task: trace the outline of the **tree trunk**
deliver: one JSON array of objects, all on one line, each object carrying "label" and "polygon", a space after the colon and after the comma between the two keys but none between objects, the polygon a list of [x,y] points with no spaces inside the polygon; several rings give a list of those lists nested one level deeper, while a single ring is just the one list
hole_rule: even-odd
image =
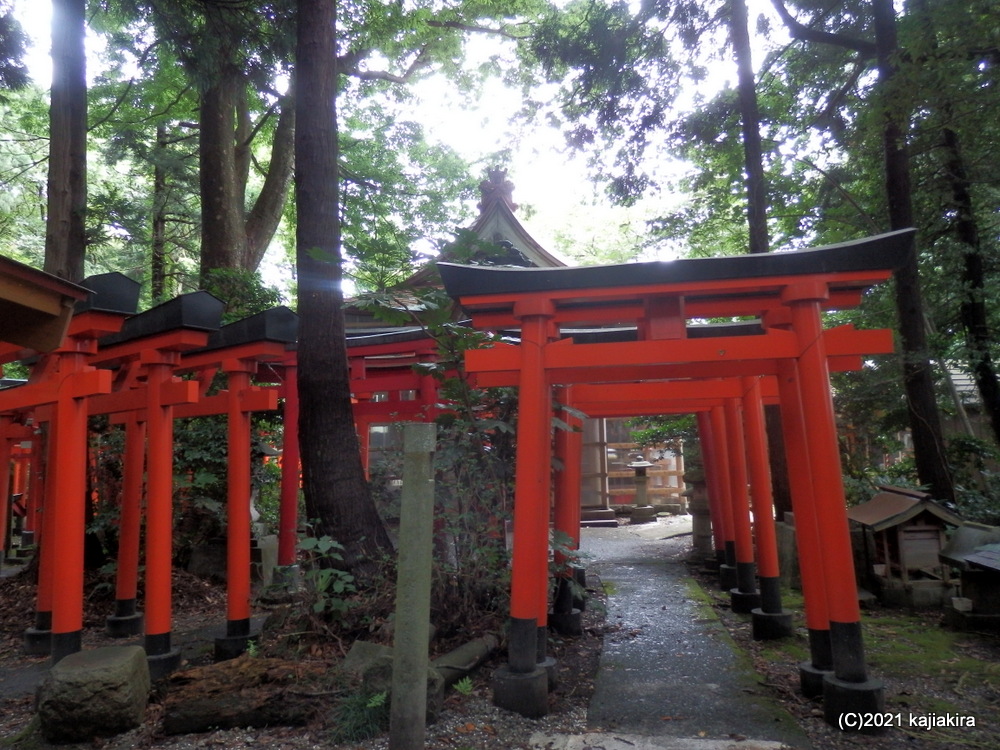
[{"label": "tree trunk", "polygon": [[246,245],[243,182],[238,173],[236,139],[236,108],[242,83],[239,75],[222,73],[214,85],[202,94],[200,110],[200,188],[202,207],[202,239],[201,272],[202,279],[212,269],[236,269],[245,267]]},{"label": "tree trunk", "polygon": [[[955,498],[954,488],[946,456],[928,353],[916,249],[896,274],[895,295],[903,352],[903,375],[916,463],[920,483],[928,486],[935,499],[953,502]],[[904,116],[887,103],[883,135],[887,203],[891,229],[895,230],[914,226],[908,150],[903,126]],[[883,93],[883,103],[894,99],[888,94],[894,83],[895,67],[892,60],[898,49],[895,14],[891,0],[873,0],[872,4],[880,83]]]},{"label": "tree trunk", "polygon": [[730,34],[738,69],[738,92],[744,149],[744,166],[746,174],[747,204],[749,232],[749,253],[765,253],[769,251],[769,238],[767,226],[767,185],[763,167],[763,157],[760,132],[760,116],[753,69],[748,24],[748,14],[745,0],[730,0]]},{"label": "tree trunk", "polygon": [[166,125],[158,122],[156,133],[156,151],[157,157],[154,162],[152,230],[151,245],[151,294],[154,301],[162,301],[166,299],[166,171],[162,164],[162,156],[166,149]]},{"label": "tree trunk", "polygon": [[79,281],[83,278],[86,247],[85,221],[87,194],[86,176],[87,106],[86,62],[84,45],[86,0],[53,0],[52,33],[53,77],[50,108],[50,142],[44,270],[72,281]]},{"label": "tree trunk", "polygon": [[[942,128],[941,145],[944,152],[944,173],[951,195],[951,206],[955,217],[950,226],[962,249],[963,273],[963,297],[960,306],[960,319],[964,330],[967,350],[966,358],[974,378],[996,442],[1000,445],[1000,385],[991,351],[993,343],[990,331],[985,300],[985,273],[980,232],[974,208],[969,176],[957,131],[946,125]],[[914,13],[921,19],[924,32],[924,43],[936,52],[937,48],[933,17],[926,0],[920,0],[914,4]],[[953,122],[955,115],[953,98],[948,90],[941,93],[943,101],[940,107],[945,122]],[[949,373],[949,382],[958,411],[963,410]],[[968,434],[974,434],[965,416]]]},{"label": "tree trunk", "polygon": [[284,97],[281,104],[281,113],[274,135],[269,166],[263,187],[246,221],[247,247],[247,268],[252,270],[258,267],[281,220],[293,173],[294,157],[295,112],[294,95],[290,94]]},{"label": "tree trunk", "polygon": [[303,482],[308,520],[316,523],[316,534],[328,534],[345,546],[345,565],[363,576],[368,568],[364,563],[391,549],[390,541],[370,495],[363,470],[352,411],[342,305],[339,203],[339,186],[336,93],[337,86],[335,0],[300,0],[298,7],[296,62],[296,88],[295,193],[297,209],[296,252],[299,286],[298,386],[301,406],[299,423]]},{"label": "tree trunk", "polygon": [[[760,133],[760,116],[750,42],[748,13],[745,0],[731,0],[730,35],[738,70],[738,94],[744,150],[744,161],[750,253],[765,253],[770,251],[770,242],[767,224],[768,190],[763,163],[763,151]],[[772,476],[772,496],[778,519],[782,518],[785,511],[791,511],[791,492],[788,479],[783,433],[780,420],[780,406],[768,405],[765,409],[770,471]]]},{"label": "tree trunk", "polygon": [[961,152],[958,133],[950,128],[944,128],[943,142],[946,153],[946,173],[950,184],[955,212],[954,232],[962,247],[964,295],[960,307],[960,316],[966,338],[967,357],[996,441],[1000,444],[1000,386],[991,352],[992,344],[985,301],[985,274],[979,230],[974,214],[968,175]]}]

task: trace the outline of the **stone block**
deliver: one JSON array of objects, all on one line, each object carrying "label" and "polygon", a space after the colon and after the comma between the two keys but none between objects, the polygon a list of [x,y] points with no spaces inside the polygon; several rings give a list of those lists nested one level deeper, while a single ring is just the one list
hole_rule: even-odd
[{"label": "stone block", "polygon": [[151,685],[145,650],[138,645],[87,650],[68,655],[53,666],[47,679],[39,688],[37,705],[41,731],[44,737],[51,742],[90,742],[96,737],[114,736],[140,725],[144,718]]}]

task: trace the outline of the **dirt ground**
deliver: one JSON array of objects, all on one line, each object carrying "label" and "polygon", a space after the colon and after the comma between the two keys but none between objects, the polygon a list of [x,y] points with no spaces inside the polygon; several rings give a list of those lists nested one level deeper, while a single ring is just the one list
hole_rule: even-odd
[{"label": "dirt ground", "polygon": [[[691,566],[707,601],[760,677],[760,683],[797,718],[817,750],[846,750],[861,747],[883,750],[995,749],[1000,744],[1000,639],[996,634],[956,633],[941,627],[939,615],[880,609],[865,612],[866,649],[873,675],[886,683],[886,710],[898,715],[900,725],[877,737],[841,733],[823,722],[821,704],[799,695],[797,665],[808,657],[804,628],[788,640],[760,643],[751,639],[749,617],[731,613],[727,595],[717,590],[716,579]],[[550,653],[558,662],[559,684],[550,699],[550,716],[533,722],[491,706],[489,675],[502,660],[502,653],[481,668],[464,692],[450,691],[440,720],[428,728],[426,749],[445,750],[530,748],[533,733],[586,733],[586,709],[594,683],[604,636],[612,626],[605,622],[599,602],[602,592],[593,592],[595,604],[585,614],[584,636],[576,638],[552,637]],[[159,691],[143,726],[117,738],[99,739],[81,746],[118,750],[129,748],[271,748],[289,750],[338,747],[377,750],[388,746],[385,735],[370,741],[338,744],[330,742],[330,715],[318,710],[307,726],[218,730],[195,735],[167,736],[162,732],[163,692]],[[5,675],[35,665],[43,668],[48,659],[25,657],[21,651],[22,634],[33,618],[34,588],[25,576],[0,579],[0,669]],[[176,632],[202,624],[224,610],[224,592],[219,586],[181,574],[175,580],[177,621]],[[47,747],[30,728],[33,715],[33,696],[0,693],[0,745],[26,749]],[[108,607],[91,598],[84,637],[86,648],[112,642],[103,635],[103,616]],[[909,726],[910,716],[974,717],[976,728]],[[343,651],[343,644],[303,650],[298,658],[329,664]],[[802,606],[793,593],[786,598],[786,606],[794,610]],[[267,656],[268,640],[265,636],[260,653]]]}]

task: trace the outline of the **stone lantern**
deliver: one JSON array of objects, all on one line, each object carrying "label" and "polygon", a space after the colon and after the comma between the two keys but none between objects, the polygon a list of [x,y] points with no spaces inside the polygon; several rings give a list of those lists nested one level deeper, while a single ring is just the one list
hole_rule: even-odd
[{"label": "stone lantern", "polygon": [[631,517],[631,523],[647,523],[654,520],[656,516],[654,508],[648,502],[648,486],[649,478],[647,474],[648,468],[655,465],[647,460],[642,454],[634,454],[632,462],[628,464],[628,468],[633,469],[635,473],[635,499]]}]

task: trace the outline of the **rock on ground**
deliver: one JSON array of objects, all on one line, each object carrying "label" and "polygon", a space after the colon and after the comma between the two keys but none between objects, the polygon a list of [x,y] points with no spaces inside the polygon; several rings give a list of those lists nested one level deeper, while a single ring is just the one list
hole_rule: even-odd
[{"label": "rock on ground", "polygon": [[87,741],[97,737],[113,736],[140,725],[144,718],[150,690],[150,677],[145,651],[139,646],[105,647],[68,655],[52,668],[46,681],[38,688],[38,712],[42,735],[51,742]]}]

